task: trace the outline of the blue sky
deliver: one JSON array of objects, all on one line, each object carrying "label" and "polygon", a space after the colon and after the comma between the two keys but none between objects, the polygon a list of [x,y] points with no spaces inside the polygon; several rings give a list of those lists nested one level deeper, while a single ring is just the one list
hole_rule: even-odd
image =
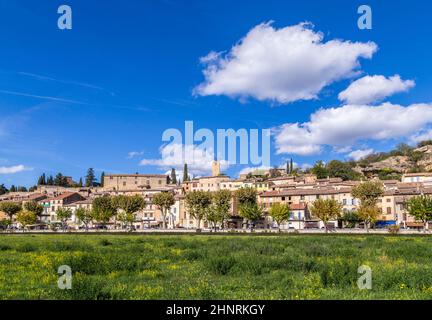
[{"label": "blue sky", "polygon": [[[128,172],[165,172],[168,168],[156,164],[160,154],[162,132],[169,128],[183,129],[185,120],[193,120],[196,128],[223,129],[254,129],[275,128],[284,137],[281,125],[299,123],[300,133],[294,147],[285,141],[281,147],[273,138],[271,149],[272,165],[278,165],[291,156],[298,165],[313,164],[316,160],[345,159],[354,151],[388,150],[401,141],[412,143],[420,135],[428,137],[432,117],[430,113],[432,75],[430,58],[432,26],[428,23],[432,5],[425,1],[325,1],[306,0],[302,1],[177,1],[173,0],[121,1],[33,1],[0,1],[0,37],[2,42],[0,56],[0,183],[30,186],[41,173],[54,174],[59,171],[78,180],[89,167],[111,173]],[[330,80],[314,97],[286,102],[277,97],[268,97],[268,88],[261,89],[259,81],[251,87],[266,91],[262,100],[249,92],[246,96],[226,94],[218,86],[219,94],[196,94],[196,87],[207,82],[202,70],[212,67],[199,62],[211,52],[222,52],[217,63],[230,58],[230,50],[259,25],[271,22],[266,25],[270,35],[279,35],[279,31],[306,21],[313,23],[300,31],[322,32],[321,44],[333,40],[376,44],[377,48],[370,58],[353,59],[360,64],[335,80]],[[332,128],[314,130],[314,122],[305,133],[304,126],[320,108],[342,108],[346,103],[338,99],[338,94],[357,80],[368,75],[400,76],[402,82],[410,80],[416,84],[409,89],[396,91],[371,104],[379,117],[391,111],[378,109],[386,102],[402,106],[399,113],[388,121],[396,123],[383,131],[373,127],[344,141],[353,132],[336,131],[337,138],[331,137]],[[64,3],[73,9],[73,30],[57,29],[57,8]],[[371,6],[373,14],[373,30],[359,30],[357,7],[365,3]],[[233,165],[224,171],[235,177],[244,166]],[[231,78],[232,73],[219,65],[220,76]],[[403,122],[406,115],[414,127],[400,127],[397,122]],[[139,165],[142,159],[152,159],[154,165]],[[423,103],[422,108],[405,109],[417,103]],[[280,79],[283,93],[287,85],[285,79]],[[301,61],[307,73],[311,63]],[[314,144],[316,152],[303,152]],[[275,81],[271,71],[262,73]],[[289,51],[297,45],[280,46]],[[273,51],[264,66],[271,64]],[[283,72],[289,79],[291,68]],[[310,73],[311,80],[321,76]],[[337,109],[345,115],[352,111]],[[309,85],[307,76],[303,81],[305,86]],[[135,157],[127,156],[131,152],[136,152]],[[274,39],[284,42],[283,36]]]}]

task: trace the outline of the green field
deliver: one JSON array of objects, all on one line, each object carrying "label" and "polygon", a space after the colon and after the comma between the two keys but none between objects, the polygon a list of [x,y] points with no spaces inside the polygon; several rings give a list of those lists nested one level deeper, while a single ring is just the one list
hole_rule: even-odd
[{"label": "green field", "polygon": [[[233,235],[229,236],[185,235],[1,235],[0,240],[0,299],[432,299],[432,238],[418,236],[312,235],[258,236]],[[60,290],[57,286],[57,268],[61,265],[69,265],[73,270],[72,290]],[[369,265],[373,272],[373,290],[359,290],[356,283],[359,276],[357,270],[360,265]]]}]

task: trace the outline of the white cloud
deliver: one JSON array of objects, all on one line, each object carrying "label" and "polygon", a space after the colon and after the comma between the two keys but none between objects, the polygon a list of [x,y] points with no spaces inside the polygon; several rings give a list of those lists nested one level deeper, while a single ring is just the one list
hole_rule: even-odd
[{"label": "white cloud", "polygon": [[428,130],[424,130],[415,134],[410,137],[410,142],[414,144],[424,141],[428,140],[432,140],[432,129],[426,129]]},{"label": "white cloud", "polygon": [[333,149],[334,152],[337,153],[342,154],[340,153],[344,154],[342,153],[348,153],[352,151],[352,146],[334,146]]},{"label": "white cloud", "polygon": [[29,168],[23,165],[18,165],[14,166],[8,166],[10,167],[2,166],[0,168],[0,174],[13,174],[24,171],[32,170],[32,168]]},{"label": "white cloud", "polygon": [[[182,171],[185,162],[187,163],[189,173],[202,174],[211,172],[211,165],[215,158],[214,151],[208,149],[206,150],[194,145],[186,145],[171,143],[170,144],[164,145],[159,150],[161,155],[161,159],[143,159],[140,163],[140,165],[152,165],[168,171],[171,167]],[[222,171],[228,167],[228,162],[222,159],[221,164]]]},{"label": "white cloud", "polygon": [[251,97],[260,100],[268,100],[283,103],[287,103],[299,100],[308,100],[317,98],[318,93],[326,86],[335,81],[353,76],[359,66],[359,58],[371,58],[378,46],[372,42],[365,43],[337,40],[323,41],[323,34],[312,30],[310,24],[304,23],[279,29],[272,28],[271,23],[265,23],[256,26],[237,44],[226,54],[211,52],[200,60],[207,65],[203,71],[206,80],[193,90],[196,95],[225,95],[236,98],[244,99]]},{"label": "white cloud", "polygon": [[127,159],[131,159],[136,157],[141,156],[145,153],[141,151],[140,152],[136,151],[132,151],[128,153],[127,158]]},{"label": "white cloud", "polygon": [[375,75],[373,76],[365,76],[351,83],[350,86],[339,94],[339,100],[343,101],[349,104],[367,104],[384,99],[385,98],[399,92],[405,92],[415,86],[415,82],[412,80],[402,80],[398,74],[388,78],[381,75]]},{"label": "white cloud", "polygon": [[309,122],[301,123],[286,123],[273,129],[277,154],[295,154],[308,155],[320,153],[325,145],[336,147],[351,146],[359,141],[368,139],[377,140],[397,138],[418,132],[425,126],[432,122],[432,104],[414,104],[406,107],[385,103],[378,106],[354,105],[347,105],[335,108],[321,109],[312,114]]},{"label": "white cloud", "polygon": [[363,150],[357,150],[353,151],[347,155],[348,157],[349,158],[357,161],[360,160],[365,157],[369,155],[374,153],[374,150],[372,149],[365,149]]}]

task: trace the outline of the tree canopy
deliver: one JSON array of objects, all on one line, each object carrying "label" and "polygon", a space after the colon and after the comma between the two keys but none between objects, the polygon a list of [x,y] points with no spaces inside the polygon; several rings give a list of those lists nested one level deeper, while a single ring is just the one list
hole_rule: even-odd
[{"label": "tree canopy", "polygon": [[166,218],[168,211],[171,207],[171,206],[175,204],[175,200],[174,195],[170,192],[161,192],[159,193],[158,193],[153,196],[152,203],[155,205],[161,210],[163,227],[165,230],[166,226]]},{"label": "tree canopy", "polygon": [[313,216],[323,221],[325,229],[327,233],[327,225],[328,221],[333,220],[339,218],[342,212],[342,206],[339,202],[334,199],[316,199],[310,207],[310,211]]}]

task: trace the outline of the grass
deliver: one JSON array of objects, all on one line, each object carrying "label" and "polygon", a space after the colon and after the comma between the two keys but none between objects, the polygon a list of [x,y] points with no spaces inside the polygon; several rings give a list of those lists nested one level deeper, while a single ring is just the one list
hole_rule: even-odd
[{"label": "grass", "polygon": [[[1,235],[0,240],[0,299],[432,299],[432,238],[421,236],[337,235],[233,236],[179,235]],[[359,290],[357,286],[358,268],[362,265],[367,265],[373,269],[373,290]],[[69,265],[73,271],[72,290],[60,290],[57,286],[58,277],[57,270],[60,265]]]}]

